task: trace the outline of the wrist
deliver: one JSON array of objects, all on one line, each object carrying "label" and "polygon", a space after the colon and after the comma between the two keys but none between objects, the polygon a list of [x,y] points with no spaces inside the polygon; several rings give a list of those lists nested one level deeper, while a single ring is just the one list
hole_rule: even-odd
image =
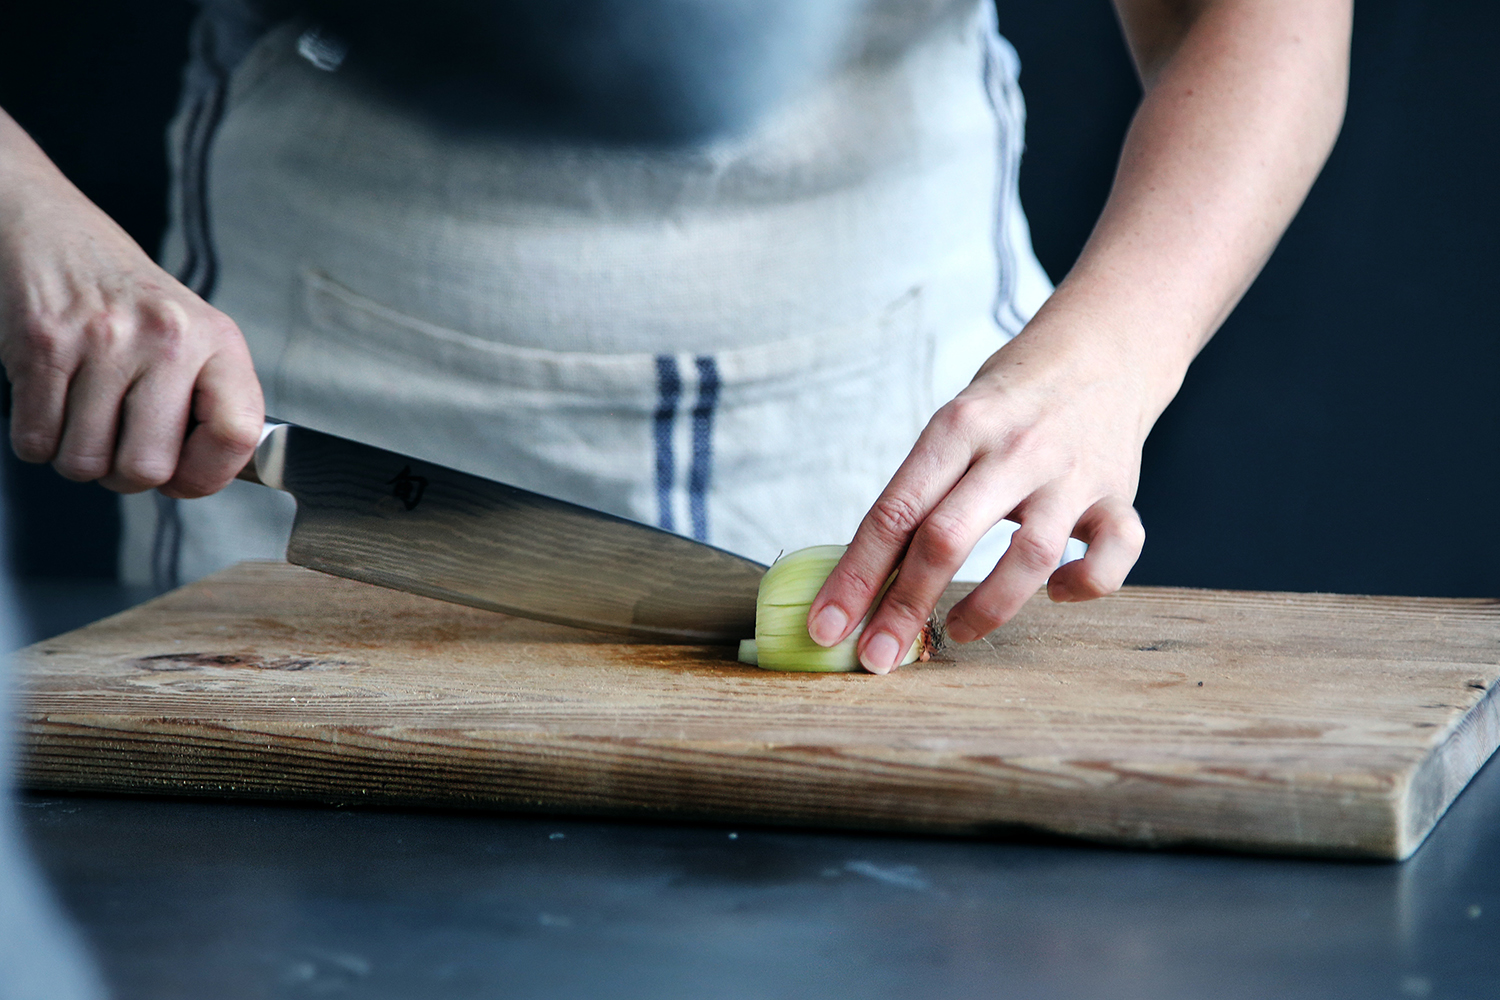
[{"label": "wrist", "polygon": [[1179,390],[1188,367],[1202,342],[1185,323],[1158,312],[1129,308],[1129,303],[1063,282],[1017,337],[984,364],[977,379],[997,379],[1003,383],[1019,377],[1031,382],[1041,371],[1058,392],[1108,395],[1135,416],[1141,441]]},{"label": "wrist", "polygon": [[92,204],[52,162],[35,142],[4,110],[0,108],[0,238],[17,230],[27,217],[40,208],[76,201]]}]

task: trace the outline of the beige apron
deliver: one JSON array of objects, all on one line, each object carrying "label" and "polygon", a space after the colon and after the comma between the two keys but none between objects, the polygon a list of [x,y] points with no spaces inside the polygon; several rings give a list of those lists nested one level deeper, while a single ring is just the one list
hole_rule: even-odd
[{"label": "beige apron", "polygon": [[[303,24],[285,23],[262,38],[234,71],[210,153],[205,201],[216,257],[212,301],[242,326],[275,416],[691,535],[762,561],[805,545],[846,541],[933,414],[1038,307],[1051,288],[1032,253],[1016,190],[1023,121],[1014,51],[995,33],[990,3],[934,1],[867,10],[861,38],[830,72],[744,134],[680,150],[647,150],[448,134],[365,93],[343,74],[315,66]],[[190,580],[241,558],[281,556],[294,508],[286,496],[239,482],[214,497],[168,505],[126,497],[125,577],[148,578],[164,510],[178,523],[170,571]],[[964,569],[969,579],[988,572],[1009,539],[1005,528],[992,532]],[[169,264],[191,255],[179,211],[166,250]]]}]

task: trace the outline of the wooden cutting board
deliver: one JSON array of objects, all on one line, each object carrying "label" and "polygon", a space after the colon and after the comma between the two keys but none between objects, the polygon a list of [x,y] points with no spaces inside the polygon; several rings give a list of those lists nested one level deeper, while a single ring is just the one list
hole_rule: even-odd
[{"label": "wooden cutting board", "polygon": [[1038,598],[990,638],[888,676],[776,674],[735,663],[730,648],[656,646],[444,604],[273,563],[248,563],[18,654],[24,704],[24,780],[30,787],[478,807],[976,834],[1023,827],[1106,841],[1386,858],[1409,856],[1500,741],[1500,711],[1491,690],[1500,674],[1500,602],[1132,588],[1092,604],[1057,606]]}]

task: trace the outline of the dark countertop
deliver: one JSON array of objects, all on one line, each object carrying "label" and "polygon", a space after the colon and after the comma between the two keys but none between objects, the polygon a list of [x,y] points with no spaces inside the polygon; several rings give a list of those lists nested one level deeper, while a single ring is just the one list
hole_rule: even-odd
[{"label": "dark countertop", "polygon": [[[340,996],[358,998],[870,998],[1311,998],[1500,997],[1500,765],[1490,762],[1413,859],[1401,865],[1119,850],[1059,842],[981,841],[520,816],[37,794],[22,799],[23,818],[38,857],[123,1000]],[[141,596],[107,586],[23,585],[19,596],[39,638],[124,606]]]}]

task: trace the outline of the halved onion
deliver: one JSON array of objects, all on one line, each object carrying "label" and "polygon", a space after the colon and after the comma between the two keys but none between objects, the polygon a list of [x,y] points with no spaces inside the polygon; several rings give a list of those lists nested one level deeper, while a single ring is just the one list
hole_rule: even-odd
[{"label": "halved onion", "polygon": [[[814,642],[807,631],[807,618],[813,600],[847,548],[841,545],[823,545],[803,549],[783,556],[772,565],[761,581],[758,594],[755,638],[741,641],[739,660],[770,670],[809,672],[849,672],[861,669],[855,645],[874,612],[874,608],[849,636],[835,646],[823,647]],[[928,631],[924,630],[898,665],[905,665],[921,659],[926,651]]]}]

